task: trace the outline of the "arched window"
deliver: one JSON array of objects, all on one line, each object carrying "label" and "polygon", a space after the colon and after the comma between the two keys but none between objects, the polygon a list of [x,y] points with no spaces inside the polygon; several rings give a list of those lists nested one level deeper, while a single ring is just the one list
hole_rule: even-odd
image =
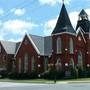
[{"label": "arched window", "polygon": [[32,56],[31,61],[31,71],[34,71],[35,69],[35,60],[34,56]]},{"label": "arched window", "polygon": [[74,62],[73,58],[71,58],[69,64],[70,67],[73,68],[74,68]]},{"label": "arched window", "polygon": [[61,71],[62,69],[62,65],[60,57],[58,60],[57,58],[56,65],[55,63],[56,69],[57,71]]},{"label": "arched window", "polygon": [[28,71],[28,55],[29,54],[25,53],[24,60],[24,73],[27,73]]},{"label": "arched window", "polygon": [[78,67],[82,69],[83,69],[83,60],[82,53],[83,52],[79,51],[78,56]]},{"label": "arched window", "polygon": [[74,39],[70,38],[69,46],[70,54],[73,54],[74,53],[74,49],[73,40]]},{"label": "arched window", "polygon": [[18,65],[18,72],[21,73],[21,58],[19,58]]},{"label": "arched window", "polygon": [[57,53],[61,53],[62,52],[61,49],[61,38],[59,38],[61,37],[57,38]]},{"label": "arched window", "polygon": [[48,69],[48,58],[46,56],[44,59],[44,66],[46,72]]}]

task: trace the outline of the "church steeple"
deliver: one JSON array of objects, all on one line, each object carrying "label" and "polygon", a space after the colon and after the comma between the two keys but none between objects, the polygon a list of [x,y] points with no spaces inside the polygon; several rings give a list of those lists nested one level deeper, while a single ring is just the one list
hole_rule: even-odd
[{"label": "church steeple", "polygon": [[81,29],[82,27],[82,29],[85,33],[88,32],[86,33],[90,32],[89,29],[90,31],[90,22],[88,18],[88,16],[84,9],[82,9],[79,15],[79,19],[77,23],[76,30],[80,27]]},{"label": "church steeple", "polygon": [[79,15],[79,19],[82,19],[80,20],[84,19],[88,20],[88,16],[84,9],[82,9]]},{"label": "church steeple", "polygon": [[64,0],[63,1],[63,2],[60,14],[57,21],[56,25],[53,32],[51,33],[54,34],[65,32],[75,33],[75,32],[70,21],[67,11],[64,4]]}]

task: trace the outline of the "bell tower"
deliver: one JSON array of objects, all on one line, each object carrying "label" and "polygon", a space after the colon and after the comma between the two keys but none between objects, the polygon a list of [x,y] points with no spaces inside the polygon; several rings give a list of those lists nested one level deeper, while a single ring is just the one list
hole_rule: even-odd
[{"label": "bell tower", "polygon": [[64,1],[65,0],[62,0],[62,5],[58,19],[56,23],[56,25],[52,33],[52,60],[54,63],[55,64],[59,61],[57,60],[61,61],[59,62],[63,64],[61,65],[64,69],[63,70],[69,69],[69,65],[71,61],[74,62],[76,61],[74,57],[75,45],[74,46],[76,35],[76,33],[72,25],[70,20],[69,15],[65,6]]},{"label": "bell tower", "polygon": [[83,8],[79,15],[79,20],[85,20],[83,19],[88,20],[88,16],[86,12],[85,12]]},{"label": "bell tower", "polygon": [[84,9],[82,9],[79,15],[79,17],[76,28],[76,32],[77,31],[79,27],[80,28],[82,29],[84,33],[89,33],[90,26],[90,22],[88,18],[88,16]]},{"label": "bell tower", "polygon": [[[79,34],[83,35],[80,37],[83,38],[84,44],[84,47],[82,48],[86,48],[83,50],[84,55],[85,53],[85,58],[86,66],[89,65],[90,65],[90,59],[89,61],[90,57],[90,22],[88,16],[88,15],[83,8],[79,14],[79,17],[76,28],[76,31],[78,31],[77,36],[77,38],[81,36]],[[83,44],[81,44],[82,46],[83,46]],[[78,42],[77,41],[77,43],[78,43]]]}]

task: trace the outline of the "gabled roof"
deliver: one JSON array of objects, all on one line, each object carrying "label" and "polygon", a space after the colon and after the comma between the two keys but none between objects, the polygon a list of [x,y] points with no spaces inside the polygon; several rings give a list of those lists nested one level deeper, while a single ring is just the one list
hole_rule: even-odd
[{"label": "gabled roof", "polygon": [[7,54],[15,54],[17,48],[19,44],[19,43],[7,41],[0,41]]},{"label": "gabled roof", "polygon": [[80,17],[84,16],[87,17],[88,16],[84,9],[82,9],[79,15]]},{"label": "gabled roof", "polygon": [[80,27],[85,31],[83,32],[90,32],[89,29],[90,31],[90,21],[89,20],[83,19],[84,20],[79,20],[76,27],[76,31],[77,30],[79,26]]},{"label": "gabled roof", "polygon": [[79,17],[82,19],[78,20],[76,28],[76,31],[80,26],[82,28],[84,32],[90,32],[90,21],[88,20],[88,16],[86,12],[85,13],[84,9],[82,9],[79,15]]},{"label": "gabled roof", "polygon": [[51,55],[52,51],[52,40],[51,36],[44,37],[40,36],[32,35],[31,34],[29,35],[32,40],[39,51],[40,53],[38,54],[43,55]]},{"label": "gabled roof", "polygon": [[51,33],[54,34],[65,32],[75,33],[75,30],[73,28],[71,23],[66,9],[64,3],[63,3],[60,14],[55,27],[53,32]]}]

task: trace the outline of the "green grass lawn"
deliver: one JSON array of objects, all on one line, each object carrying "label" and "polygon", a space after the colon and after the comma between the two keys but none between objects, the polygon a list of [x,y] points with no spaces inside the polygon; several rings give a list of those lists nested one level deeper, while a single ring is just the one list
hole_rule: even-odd
[{"label": "green grass lawn", "polygon": [[18,80],[6,79],[0,79],[0,82],[9,82],[22,83],[43,83],[41,84],[46,83],[54,83],[54,81],[52,80],[38,79],[34,79],[28,80]]},{"label": "green grass lawn", "polygon": [[[51,80],[39,79],[25,80],[15,80],[9,79],[5,78],[7,79],[0,79],[0,82],[9,82],[22,83],[34,83],[41,84],[39,83],[44,84],[50,84],[48,83],[53,84],[54,82],[54,80]],[[73,83],[84,82],[82,83],[86,82],[84,83],[90,83],[90,78],[81,78],[79,79],[72,79],[68,80],[70,79],[66,80],[57,80],[57,83],[62,82]]]}]

